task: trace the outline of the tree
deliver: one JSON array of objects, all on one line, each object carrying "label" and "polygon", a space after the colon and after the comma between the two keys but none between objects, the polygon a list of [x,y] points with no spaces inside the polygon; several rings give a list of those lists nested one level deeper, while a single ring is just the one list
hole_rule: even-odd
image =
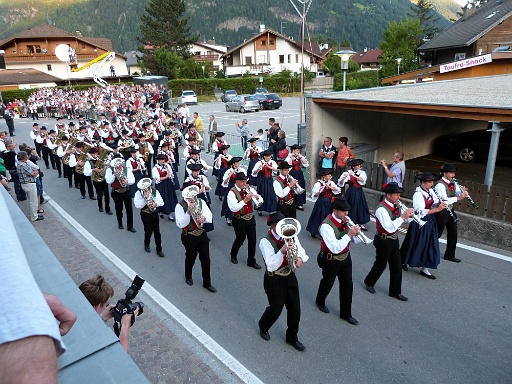
[{"label": "tree", "polygon": [[397,74],[398,64],[396,59],[401,58],[400,69],[400,73],[418,69],[420,66],[417,59],[417,49],[422,40],[423,32],[423,28],[418,20],[407,19],[400,22],[395,21],[388,23],[388,27],[384,32],[384,36],[381,44],[382,54],[380,60],[382,66],[381,73],[382,77],[391,76]]},{"label": "tree", "polygon": [[440,19],[436,14],[433,4],[431,0],[417,0],[416,4],[411,5],[411,9],[412,13],[407,14],[410,18],[419,20],[420,24],[423,29],[423,37],[426,39],[430,39],[436,35],[441,29],[436,25]]}]

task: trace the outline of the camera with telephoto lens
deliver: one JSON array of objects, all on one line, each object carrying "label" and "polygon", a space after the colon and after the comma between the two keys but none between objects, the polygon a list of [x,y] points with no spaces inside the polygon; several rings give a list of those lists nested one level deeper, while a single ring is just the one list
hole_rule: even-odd
[{"label": "camera with telephoto lens", "polygon": [[125,298],[118,301],[115,307],[112,312],[115,323],[114,324],[114,330],[117,336],[119,337],[121,326],[121,318],[126,314],[132,314],[132,317],[130,326],[134,325],[135,319],[134,312],[137,308],[139,309],[138,316],[139,316],[143,313],[144,303],[142,302],[131,302],[136,297],[145,281],[144,279],[137,275],[132,282],[131,286],[127,290],[125,294]]}]

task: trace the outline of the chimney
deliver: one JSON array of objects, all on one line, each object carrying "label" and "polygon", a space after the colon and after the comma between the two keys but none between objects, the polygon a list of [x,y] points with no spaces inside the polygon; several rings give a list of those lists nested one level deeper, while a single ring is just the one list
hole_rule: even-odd
[{"label": "chimney", "polygon": [[82,37],[82,34],[80,30],[76,30],[75,33],[77,37]]},{"label": "chimney", "polygon": [[259,33],[261,33],[265,31],[265,24],[261,23],[260,22],[259,29]]}]

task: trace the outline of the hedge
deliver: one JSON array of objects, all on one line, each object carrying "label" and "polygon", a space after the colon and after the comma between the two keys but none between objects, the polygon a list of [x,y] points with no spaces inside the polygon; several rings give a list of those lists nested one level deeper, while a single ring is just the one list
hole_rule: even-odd
[{"label": "hedge", "polygon": [[[379,78],[379,72],[375,70],[369,70],[357,72],[347,73],[346,90],[351,90],[369,88],[376,87],[380,85]],[[334,91],[343,91],[343,74],[339,73],[334,76],[333,87]]]}]

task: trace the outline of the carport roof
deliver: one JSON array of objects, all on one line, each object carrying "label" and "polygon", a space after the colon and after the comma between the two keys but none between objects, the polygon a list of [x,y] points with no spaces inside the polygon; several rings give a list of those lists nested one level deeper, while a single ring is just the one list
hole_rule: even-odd
[{"label": "carport roof", "polygon": [[457,118],[471,120],[512,122],[512,75],[495,76],[422,83],[410,85],[402,85],[332,93],[308,95],[314,103],[327,107],[383,112],[390,113]]}]

